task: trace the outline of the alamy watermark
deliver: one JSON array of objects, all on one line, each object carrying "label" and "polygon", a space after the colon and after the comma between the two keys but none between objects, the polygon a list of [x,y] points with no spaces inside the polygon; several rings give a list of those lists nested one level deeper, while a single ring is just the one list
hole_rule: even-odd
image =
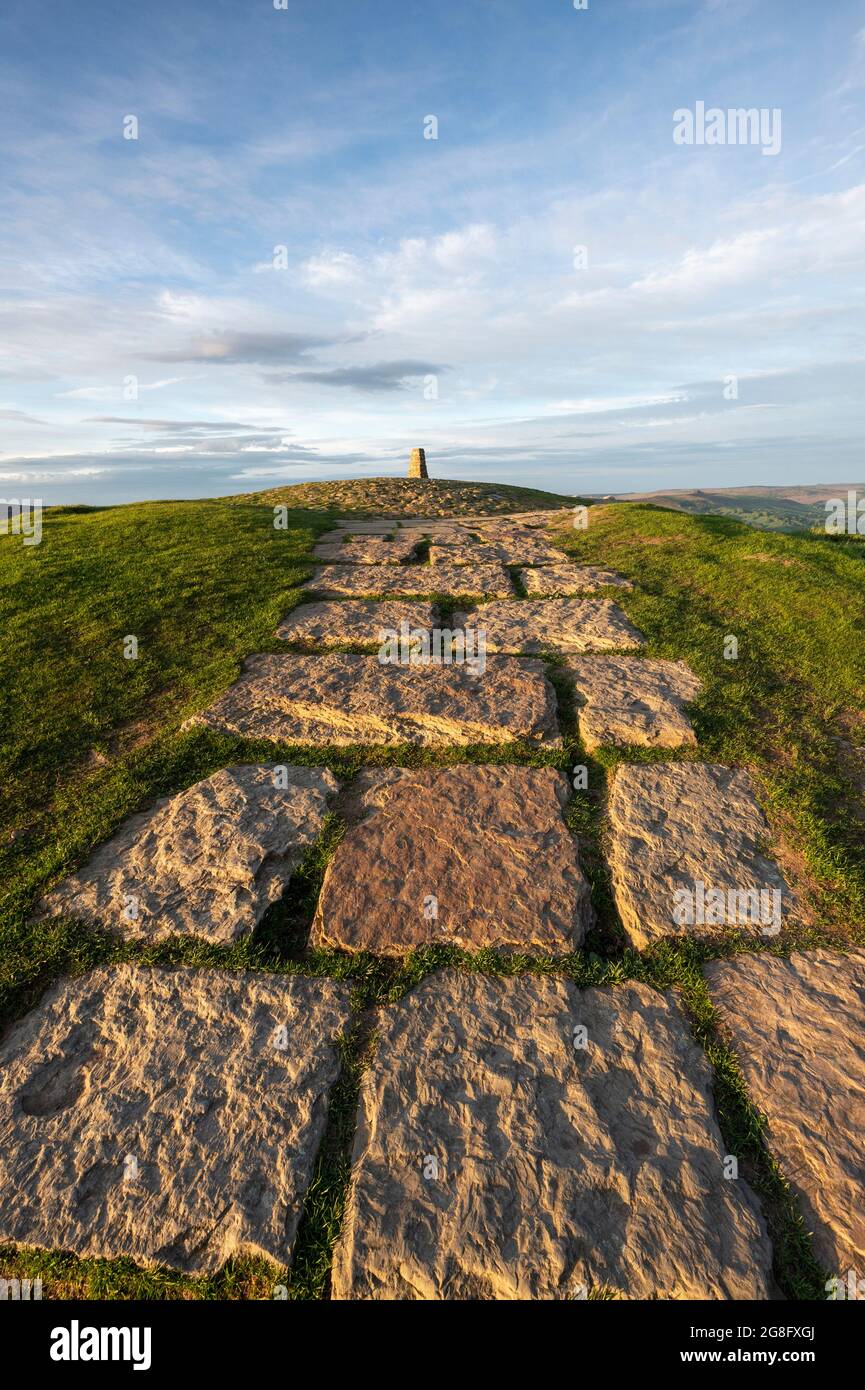
[{"label": "alamy watermark", "polygon": [[29,1301],[42,1299],[42,1280],[38,1276],[35,1280],[26,1279],[20,1280],[16,1278],[0,1278],[0,1301]]},{"label": "alamy watermark", "polygon": [[824,530],[828,535],[865,535],[865,496],[859,498],[855,490],[849,490],[845,498],[830,498],[825,503],[826,518]]},{"label": "alamy watermark", "polygon": [[825,1284],[828,1300],[833,1301],[854,1301],[865,1300],[865,1279],[859,1277],[856,1271],[848,1269],[844,1275],[830,1278]]},{"label": "alamy watermark", "polygon": [[432,628],[411,628],[407,620],[403,620],[398,628],[382,628],[379,632],[380,649],[378,656],[380,663],[405,666],[428,665],[465,665],[472,674],[482,675],[486,667],[486,631],[479,628],[452,629]]},{"label": "alamy watermark", "polygon": [[759,926],[762,935],[769,937],[779,934],[782,923],[782,890],[777,888],[748,887],[716,888],[697,879],[692,885],[674,891],[673,920],[677,925],[706,927],[725,926]]},{"label": "alamy watermark", "polygon": [[673,142],[679,145],[759,145],[763,155],[774,156],[780,152],[782,139],[782,113],[780,108],[707,108],[704,101],[696,101],[694,110],[679,107],[673,114]]},{"label": "alamy watermark", "polygon": [[21,535],[25,546],[39,545],[42,538],[42,499],[0,499],[0,535]]}]

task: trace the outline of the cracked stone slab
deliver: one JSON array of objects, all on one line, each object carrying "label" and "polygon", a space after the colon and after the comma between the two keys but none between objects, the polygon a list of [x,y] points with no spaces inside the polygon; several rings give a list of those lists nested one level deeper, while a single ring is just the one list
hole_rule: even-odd
[{"label": "cracked stone slab", "polygon": [[0,1046],[0,1240],[70,1251],[80,1257],[121,1258],[196,1274],[216,1272],[230,1256],[250,1254],[289,1264],[314,1160],[324,1132],[329,1093],[340,1071],[336,1040],[349,1023],[348,987],[330,980],[197,969],[170,970],[121,963],[60,984],[9,1030]]},{"label": "cracked stone slab", "polygon": [[684,703],[694,700],[702,688],[702,683],[684,662],[634,657],[604,656],[587,656],[570,660],[567,671],[582,702],[578,715],[582,741],[589,752],[603,745],[637,745],[653,747],[696,746],[696,736],[683,708]]},{"label": "cracked stone slab", "polygon": [[506,742],[522,739],[552,747],[560,746],[556,697],[542,662],[488,657],[482,675],[467,664],[402,665],[383,663],[374,655],[325,653],[313,655],[261,654],[248,658],[238,681],[208,709],[186,721],[184,727],[205,726],[244,737],[335,746],[357,744],[393,745],[406,742],[423,746]]},{"label": "cracked stone slab", "polygon": [[527,533],[526,538],[506,537],[475,542],[470,540],[451,543],[435,540],[430,548],[429,559],[432,565],[450,564],[462,566],[483,563],[499,563],[506,566],[528,565],[549,563],[559,558],[561,554],[532,533]]},{"label": "cracked stone slab", "polygon": [[523,571],[520,578],[528,596],[538,598],[568,597],[584,593],[591,593],[607,587],[633,588],[633,584],[616,572],[595,566],[580,566],[564,563],[557,563]]},{"label": "cracked stone slab", "polygon": [[509,979],[447,970],[429,977],[399,1003],[381,1012],[375,1058],[363,1078],[349,1201],[333,1264],[333,1296],[338,1299],[447,1300],[573,1299],[603,1291],[633,1299],[766,1299],[770,1291],[771,1247],[757,1199],[744,1181],[724,1179],[725,1147],[713,1106],[710,1068],[673,997],[641,984],[581,991],[568,979],[525,975]]},{"label": "cracked stone slab", "polygon": [[[608,805],[611,839],[608,855],[615,898],[626,934],[638,951],[664,937],[717,935],[731,929],[751,930],[769,940],[778,935],[784,921],[798,915],[796,899],[776,864],[764,852],[770,841],[770,830],[755,797],[751,780],[744,770],[703,763],[685,762],[619,766],[615,773]],[[709,896],[710,892],[723,895],[723,902]],[[747,897],[762,892],[765,898]]]},{"label": "cracked stone slab", "polygon": [[369,565],[392,564],[405,564],[414,558],[418,543],[416,538],[399,532],[390,540],[375,536],[365,536],[341,543],[321,543],[315,547],[313,553],[316,558],[341,563]]},{"label": "cracked stone slab", "polygon": [[834,1277],[844,1279],[850,1268],[865,1278],[865,1162],[861,1140],[865,1127],[865,951],[856,948],[846,956],[824,949],[793,953],[787,960],[765,954],[740,954],[731,960],[710,962],[703,966],[709,991],[721,1017],[722,1028],[737,1054],[750,1097],[766,1117],[766,1142],[797,1196],[819,1260]]},{"label": "cracked stone slab", "polygon": [[617,605],[607,599],[553,599],[545,602],[526,600],[487,603],[472,611],[456,613],[453,620],[456,625],[485,632],[486,651],[519,654],[534,654],[546,651],[576,652],[633,649],[646,641]]},{"label": "cracked stone slab", "polygon": [[341,535],[347,534],[361,536],[386,536],[397,530],[400,525],[399,519],[394,517],[355,519],[350,517],[337,520],[335,524]]},{"label": "cracked stone slab", "polygon": [[449,597],[478,596],[510,597],[514,592],[512,581],[503,566],[495,564],[481,564],[462,566],[438,564],[397,566],[385,565],[328,565],[316,570],[312,578],[300,586],[302,590],[330,596],[353,596],[376,595],[413,597],[436,594]]},{"label": "cracked stone slab", "polygon": [[328,769],[279,765],[243,765],[225,768],[177,795],[159,800],[151,810],[130,817],[107,843],[100,847],[85,866],[42,899],[35,917],[74,916],[116,930],[126,937],[157,940],[173,934],[198,936],[217,943],[227,943],[254,929],[269,907],[281,897],[292,873],[321,831],[329,803],[340,785]]},{"label": "cracked stone slab", "polygon": [[577,844],[565,825],[562,812],[569,798],[568,780],[554,769],[465,765],[449,768],[366,770],[351,789],[350,827],[327,869],[313,928],[313,944],[393,956],[427,944],[450,944],[472,951],[489,948],[532,953],[566,953],[579,947],[593,918],[588,884],[581,870]]},{"label": "cracked stone slab", "polygon": [[434,605],[425,602],[358,600],[342,600],[303,604],[292,611],[281,623],[275,634],[282,639],[325,646],[347,643],[379,646],[383,639],[381,633],[386,629],[400,631],[402,622],[408,624],[409,630],[430,630],[438,625],[438,614]]}]

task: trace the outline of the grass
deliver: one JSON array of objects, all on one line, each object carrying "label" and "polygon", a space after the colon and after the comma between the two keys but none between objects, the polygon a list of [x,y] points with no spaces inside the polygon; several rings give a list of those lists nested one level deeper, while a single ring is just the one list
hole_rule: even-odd
[{"label": "grass", "polygon": [[[627,947],[616,916],[604,851],[604,798],[608,776],[619,759],[647,759],[646,750],[602,750],[590,759],[579,744],[572,701],[552,659],[548,669],[562,701],[563,750],[519,745],[454,749],[294,748],[181,727],[184,718],[226,688],[250,651],[286,649],[272,636],[278,620],[298,601],[314,538],[332,524],[333,512],[290,511],[285,530],[274,530],[271,504],[249,499],[47,513],[41,547],[0,542],[0,594],[6,639],[0,652],[4,701],[0,762],[0,1021],[10,1021],[32,1006],[50,982],[110,961],[288,971],[351,979],[357,1016],[302,1219],[291,1273],[255,1260],[235,1260],[214,1278],[194,1279],[121,1261],[81,1260],[59,1252],[0,1251],[4,1274],[43,1279],[47,1296],[182,1298],[272,1298],[280,1285],[292,1300],[327,1297],[330,1260],[344,1205],[359,1081],[374,1044],[374,1013],[443,964],[507,975],[528,971],[566,974],[582,985],[641,980],[659,989],[675,988],[714,1068],[716,1101],[725,1142],[764,1201],[775,1244],[777,1278],[787,1296],[819,1298],[824,1286],[795,1204],[763,1141],[764,1124],[751,1105],[734,1056],[722,1039],[700,971],[705,958],[755,948],[752,938],[666,943],[640,956]],[[505,958],[430,947],[399,961],[305,949],[322,875],[343,831],[335,816],[254,935],[225,948],[178,938],[152,945],[128,943],[68,918],[29,926],[28,910],[46,886],[85,860],[127,815],[231,762],[265,759],[329,765],[341,779],[370,764],[417,766],[473,761],[589,768],[589,790],[573,796],[568,821],[578,836],[599,922],[583,950],[563,959]],[[863,673],[858,641],[865,617],[862,546],[814,536],[761,535],[723,518],[690,516],[639,504],[592,508],[588,531],[569,531],[562,543],[575,559],[619,569],[637,588],[612,594],[649,639],[647,654],[686,659],[705,684],[692,713],[702,756],[751,768],[771,820],[789,848],[787,868],[806,891],[814,924],[764,948],[781,954],[795,944],[865,942],[865,842],[861,794],[839,754],[838,734],[856,749],[863,745]],[[137,662],[122,657],[127,633],[140,639]],[[738,637],[738,660],[724,660],[724,641]]]}]

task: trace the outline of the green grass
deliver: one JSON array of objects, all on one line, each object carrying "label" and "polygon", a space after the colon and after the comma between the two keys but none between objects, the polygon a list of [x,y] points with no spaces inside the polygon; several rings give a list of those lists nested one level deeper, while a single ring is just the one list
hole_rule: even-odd
[{"label": "green grass", "polygon": [[[706,684],[692,712],[700,756],[746,765],[753,770],[770,819],[789,847],[786,867],[806,891],[814,924],[768,946],[743,936],[712,943],[674,942],[639,956],[627,947],[616,916],[604,851],[604,795],[610,771],[621,758],[646,759],[646,750],[605,750],[588,758],[577,739],[573,703],[552,659],[548,668],[561,698],[565,748],[554,751],[521,745],[451,749],[302,748],[233,738],[198,727],[182,732],[182,720],[229,686],[248,652],[287,649],[272,636],[278,620],[298,601],[314,538],[332,524],[332,513],[293,512],[287,530],[274,530],[271,504],[235,500],[47,513],[41,547],[0,540],[3,711],[0,771],[0,1022],[20,1016],[56,978],[119,960],[307,973],[351,979],[358,1022],[343,1045],[345,1063],[307,1200],[291,1273],[251,1260],[232,1261],[216,1278],[192,1279],[119,1261],[82,1261],[60,1253],[0,1251],[4,1273],[44,1278],[47,1296],[213,1298],[270,1298],[281,1283],[290,1298],[326,1297],[331,1254],[345,1199],[359,1079],[374,1043],[374,1007],[393,1001],[443,963],[498,974],[562,972],[584,986],[640,979],[658,988],[676,988],[714,1068],[717,1104],[725,1142],[763,1198],[775,1241],[777,1278],[790,1297],[820,1297],[825,1275],[815,1264],[795,1205],[763,1142],[763,1122],[749,1101],[734,1057],[721,1038],[700,969],[705,959],[739,950],[768,949],[782,954],[793,944],[865,942],[865,843],[862,801],[839,758],[835,734],[863,744],[863,547],[814,536],[759,536],[739,523],[628,504],[593,508],[587,532],[569,531],[563,543],[574,558],[618,569],[636,582],[635,591],[611,593],[650,640],[646,654],[686,659]],[[473,957],[443,947],[419,951],[400,962],[305,948],[321,879],[343,829],[334,816],[255,935],[225,948],[180,938],[152,945],[129,943],[69,919],[30,925],[27,914],[38,893],[85,859],[130,814],[232,762],[265,759],[328,765],[343,779],[367,764],[419,766],[470,761],[589,767],[589,791],[575,795],[568,813],[592,887],[598,923],[582,951],[564,959],[501,958],[489,951]],[[725,661],[722,648],[729,633],[739,637],[739,660]],[[139,637],[139,660],[124,661],[123,637]]]}]

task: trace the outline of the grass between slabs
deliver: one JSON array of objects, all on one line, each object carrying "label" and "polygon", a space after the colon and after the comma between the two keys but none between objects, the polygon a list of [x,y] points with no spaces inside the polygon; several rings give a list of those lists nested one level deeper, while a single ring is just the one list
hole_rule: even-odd
[{"label": "grass between slabs", "polygon": [[[859,769],[865,736],[860,710],[865,686],[858,642],[865,616],[863,547],[813,536],[762,535],[732,521],[630,505],[591,508],[589,530],[561,533],[561,544],[574,560],[618,569],[638,587],[608,592],[650,640],[643,654],[685,659],[705,682],[692,714],[700,748],[679,753],[603,749],[588,758],[578,740],[571,691],[551,658],[548,670],[559,695],[565,746],[554,751],[522,744],[450,749],[307,748],[232,738],[199,728],[180,732],[181,721],[225,690],[250,652],[291,650],[272,636],[280,618],[306,596],[297,587],[312,571],[311,545],[333,522],[334,513],[292,512],[276,531],[271,504],[243,499],[47,512],[40,548],[0,541],[0,596],[5,638],[0,657],[6,701],[0,747],[0,1022],[30,1009],[50,982],[109,961],[293,971],[351,979],[357,1014],[300,1226],[292,1272],[274,1270],[265,1260],[234,1260],[212,1279],[50,1252],[0,1250],[0,1273],[43,1279],[46,1297],[271,1298],[283,1287],[289,1299],[327,1297],[331,1250],[341,1221],[360,1076],[374,1045],[374,1007],[394,1001],[442,964],[500,974],[561,972],[585,987],[634,979],[677,992],[713,1066],[717,1106],[725,1142],[764,1201],[775,1245],[777,1279],[788,1297],[825,1298],[824,1281],[785,1181],[764,1148],[762,1119],[751,1106],[734,1056],[720,1036],[701,972],[703,960],[740,951],[865,941],[865,830]],[[589,769],[589,791],[574,796],[567,817],[580,842],[599,922],[582,951],[557,960],[464,953],[443,947],[418,951],[401,961],[305,949],[321,879],[343,829],[334,815],[290,882],[287,892],[252,936],[225,948],[177,938],[154,945],[128,943],[68,918],[28,926],[27,909],[47,885],[80,864],[131,813],[231,763],[259,760],[327,765],[343,780],[365,765],[421,766],[493,762]],[[616,917],[603,848],[605,788],[616,763],[660,757],[709,758],[750,767],[774,828],[789,846],[790,863],[808,897],[814,922],[769,945],[738,933],[714,942],[673,941],[641,954],[627,948]],[[131,633],[139,638],[139,660],[125,661],[122,642]],[[738,659],[725,660],[723,646],[730,635],[738,638]],[[459,603],[452,596],[442,602],[444,626]]]}]

